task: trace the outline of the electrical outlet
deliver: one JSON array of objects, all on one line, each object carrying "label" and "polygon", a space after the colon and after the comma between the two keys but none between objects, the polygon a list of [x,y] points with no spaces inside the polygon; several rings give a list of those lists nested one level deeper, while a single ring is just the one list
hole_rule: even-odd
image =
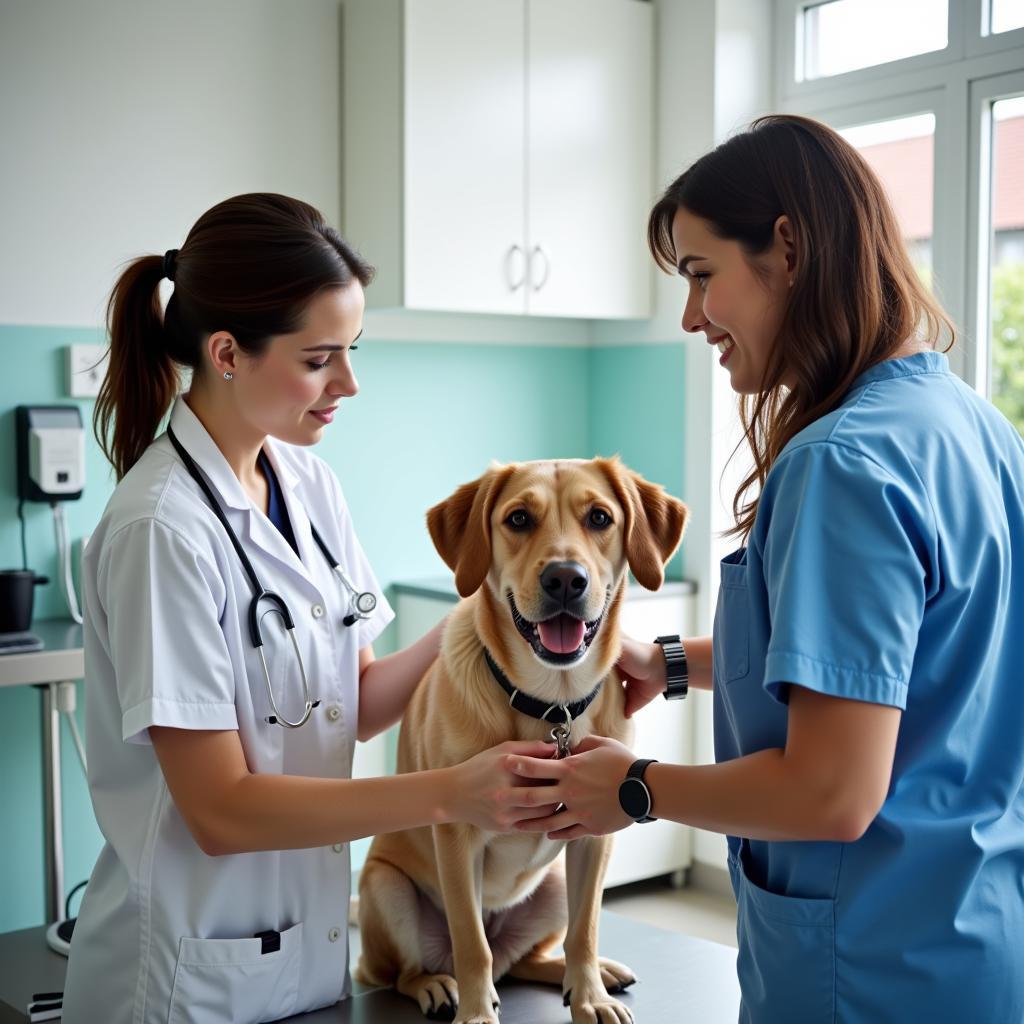
[{"label": "electrical outlet", "polygon": [[70,397],[94,397],[98,395],[101,383],[107,371],[108,363],[105,346],[93,344],[73,344],[65,347],[66,359],[66,394]]}]

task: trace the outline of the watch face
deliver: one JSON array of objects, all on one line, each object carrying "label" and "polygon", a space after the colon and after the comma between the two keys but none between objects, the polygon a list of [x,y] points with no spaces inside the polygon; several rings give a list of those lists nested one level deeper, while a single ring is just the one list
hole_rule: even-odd
[{"label": "watch face", "polygon": [[651,808],[650,796],[646,786],[640,779],[628,778],[620,784],[619,795],[620,804],[625,812],[635,819],[639,819],[648,815]]}]

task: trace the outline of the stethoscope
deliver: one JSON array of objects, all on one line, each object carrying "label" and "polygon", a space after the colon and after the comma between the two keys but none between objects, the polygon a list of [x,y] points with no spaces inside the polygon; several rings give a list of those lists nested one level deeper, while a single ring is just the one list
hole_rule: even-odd
[{"label": "stethoscope", "polygon": [[[294,622],[285,601],[277,594],[264,588],[212,490],[201,474],[195,462],[177,438],[170,426],[166,434],[190,474],[200,487],[228,535],[250,580],[254,595],[248,610],[249,629],[252,642],[260,655],[268,696],[273,713],[264,720],[271,724],[278,724],[288,728],[299,728],[309,720],[312,710],[320,704],[320,700],[311,698],[303,661],[294,632]],[[290,638],[298,662],[302,683],[304,706],[304,713],[298,721],[291,721],[282,715],[277,706],[263,649],[261,622],[264,617],[274,612],[280,615]],[[312,536],[332,569],[338,576],[348,594],[349,612],[342,620],[345,626],[352,626],[355,622],[368,618],[376,608],[377,598],[372,592],[359,591],[330,551],[314,525],[310,522]],[[272,605],[261,612],[261,605]]]}]

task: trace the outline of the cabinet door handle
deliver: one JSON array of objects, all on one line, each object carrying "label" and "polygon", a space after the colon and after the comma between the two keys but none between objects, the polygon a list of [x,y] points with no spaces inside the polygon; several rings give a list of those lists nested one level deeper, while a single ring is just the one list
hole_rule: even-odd
[{"label": "cabinet door handle", "polygon": [[534,291],[539,291],[544,287],[548,280],[550,273],[550,262],[547,255],[541,246],[537,245],[533,249],[530,262],[531,272],[531,283],[532,281],[532,275],[533,257],[538,256],[543,259],[543,273],[540,281],[532,285]]},{"label": "cabinet door handle", "polygon": [[[524,285],[526,274],[526,268],[525,253],[522,247],[517,244],[513,244],[509,249],[506,255],[505,262],[505,268],[506,278],[510,291],[514,292]],[[517,253],[523,258],[520,264],[520,270],[517,281],[513,276],[513,261],[514,257]]]}]

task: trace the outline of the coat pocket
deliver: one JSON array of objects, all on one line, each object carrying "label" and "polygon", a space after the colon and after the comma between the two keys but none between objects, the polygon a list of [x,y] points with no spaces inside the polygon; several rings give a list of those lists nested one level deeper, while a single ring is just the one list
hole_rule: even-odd
[{"label": "coat pocket", "polygon": [[298,999],[301,968],[302,924],[297,924],[280,934],[280,949],[261,954],[262,942],[258,938],[216,939],[181,938],[170,1002],[168,1024],[264,1024],[293,1014]]},{"label": "coat pocket", "polygon": [[741,990],[740,1024],[832,1024],[835,1020],[835,902],[831,899],[810,899],[785,896],[764,889],[752,882],[738,859],[730,855],[729,866],[737,901],[737,928],[739,943],[737,968]]}]

